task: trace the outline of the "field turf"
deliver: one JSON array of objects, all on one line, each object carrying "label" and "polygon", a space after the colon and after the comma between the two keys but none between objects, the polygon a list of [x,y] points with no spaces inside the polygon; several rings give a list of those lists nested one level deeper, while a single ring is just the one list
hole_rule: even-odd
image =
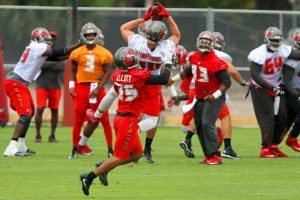
[{"label": "field turf", "polygon": [[[94,154],[90,156],[81,156],[77,159],[69,160],[68,156],[71,151],[71,128],[59,127],[57,131],[58,143],[52,144],[47,141],[49,127],[42,127],[43,142],[39,144],[33,142],[35,133],[34,127],[30,127],[26,143],[29,147],[37,152],[36,156],[21,158],[7,158],[0,155],[0,200],[17,200],[21,199],[32,200],[46,200],[50,199],[61,200],[99,199],[108,200],[132,199],[141,200],[235,200],[251,199],[260,200],[287,200],[299,199],[300,193],[300,153],[294,152],[284,144],[281,144],[282,150],[288,154],[290,158],[272,159],[259,159],[260,138],[259,129],[246,129],[234,128],[233,133],[233,147],[243,158],[238,160],[223,159],[223,165],[217,166],[209,166],[198,163],[204,158],[197,137],[193,137],[193,148],[196,155],[194,159],[186,158],[178,143],[185,137],[179,128],[160,127],[153,144],[153,152],[154,164],[147,164],[143,157],[138,164],[131,164],[119,167],[109,173],[109,186],[104,188],[96,178],[90,189],[90,196],[86,197],[82,192],[79,177],[81,173],[92,171],[95,163],[106,158],[107,150],[101,128],[97,129],[89,142]],[[13,131],[12,127],[0,128],[0,148],[2,154],[9,141]],[[144,143],[145,134],[141,134],[142,143]]]}]

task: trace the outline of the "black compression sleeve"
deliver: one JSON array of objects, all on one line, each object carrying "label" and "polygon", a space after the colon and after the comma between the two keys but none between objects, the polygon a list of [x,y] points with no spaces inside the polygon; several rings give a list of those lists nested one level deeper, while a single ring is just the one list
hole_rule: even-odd
[{"label": "black compression sleeve", "polygon": [[51,57],[57,57],[64,56],[68,55],[68,53],[66,49],[67,48],[52,48],[52,53]]},{"label": "black compression sleeve", "polygon": [[217,78],[222,84],[223,85],[227,88],[229,88],[231,85],[231,80],[229,75],[227,71],[228,70],[220,70],[222,71],[218,71],[216,74]]},{"label": "black compression sleeve", "polygon": [[271,85],[267,82],[260,76],[260,71],[261,73],[262,66],[256,63],[252,62],[250,62],[250,75],[253,80],[261,86],[265,88],[272,89],[272,85]]},{"label": "black compression sleeve", "polygon": [[184,72],[187,78],[188,77],[192,75],[192,69],[189,65],[189,67],[185,68]]},{"label": "black compression sleeve", "polygon": [[166,63],[165,68],[161,74],[159,75],[152,75],[147,79],[146,84],[158,85],[162,85],[167,84],[170,77],[171,71],[172,64],[171,66],[171,64],[167,64]]}]

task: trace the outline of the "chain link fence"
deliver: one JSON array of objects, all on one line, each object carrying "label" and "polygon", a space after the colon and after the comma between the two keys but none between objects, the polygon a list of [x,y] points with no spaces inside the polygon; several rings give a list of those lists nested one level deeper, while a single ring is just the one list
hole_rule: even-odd
[{"label": "chain link fence", "polygon": [[[79,35],[81,27],[88,22],[94,22],[102,31],[105,37],[105,47],[114,52],[120,47],[126,45],[121,36],[119,29],[122,24],[131,20],[141,17],[145,13],[145,8],[104,8],[78,7],[77,16],[76,20],[78,29],[76,33],[72,32],[72,27],[73,19],[71,7],[45,7],[31,6],[27,7],[17,6],[0,6],[0,38],[3,44],[4,61],[7,73],[17,62],[25,47],[29,43],[31,31],[35,28],[41,26],[58,33],[57,46],[64,46],[72,43],[72,34]],[[244,78],[248,78],[248,63],[247,56],[251,50],[263,43],[264,32],[268,26],[277,26],[283,31],[285,38],[290,30],[298,26],[300,21],[300,11],[273,11],[239,10],[207,9],[169,9],[181,32],[182,36],[180,43],[185,46],[188,51],[195,50],[196,40],[199,33],[204,30],[208,30],[221,32],[224,36],[226,42],[225,51],[232,56],[234,65],[239,69]],[[231,111],[233,115],[253,115],[253,110],[250,99],[245,100],[244,98],[246,91],[234,83],[229,92],[231,99]],[[180,113],[180,109],[176,108],[169,112]]]}]

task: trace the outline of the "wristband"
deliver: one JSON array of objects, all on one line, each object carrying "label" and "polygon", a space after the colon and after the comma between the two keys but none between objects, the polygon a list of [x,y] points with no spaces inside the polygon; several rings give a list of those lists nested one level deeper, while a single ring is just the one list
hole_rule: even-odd
[{"label": "wristband", "polygon": [[181,79],[180,74],[175,75],[174,78],[173,76],[171,80],[175,82],[176,81]]},{"label": "wristband", "polygon": [[178,95],[174,85],[172,85],[169,87],[171,95],[173,97],[179,96]]},{"label": "wristband", "polygon": [[75,81],[69,81],[69,90],[71,88],[75,88]]},{"label": "wristband", "polygon": [[222,96],[222,92],[219,90],[215,91],[212,95],[215,99],[220,98],[218,97]]}]

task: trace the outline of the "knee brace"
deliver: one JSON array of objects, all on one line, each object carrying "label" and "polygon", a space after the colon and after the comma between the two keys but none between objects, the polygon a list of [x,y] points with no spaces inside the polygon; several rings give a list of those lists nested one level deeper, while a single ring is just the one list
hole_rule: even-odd
[{"label": "knee brace", "polygon": [[31,121],[32,116],[30,115],[23,115],[19,118],[18,123],[22,124],[26,126],[30,126],[29,125]]},{"label": "knee brace", "polygon": [[142,119],[138,124],[140,128],[141,131],[144,132],[142,131],[147,131],[152,129],[156,127],[158,123],[158,120],[159,118],[155,116],[144,115]]}]

